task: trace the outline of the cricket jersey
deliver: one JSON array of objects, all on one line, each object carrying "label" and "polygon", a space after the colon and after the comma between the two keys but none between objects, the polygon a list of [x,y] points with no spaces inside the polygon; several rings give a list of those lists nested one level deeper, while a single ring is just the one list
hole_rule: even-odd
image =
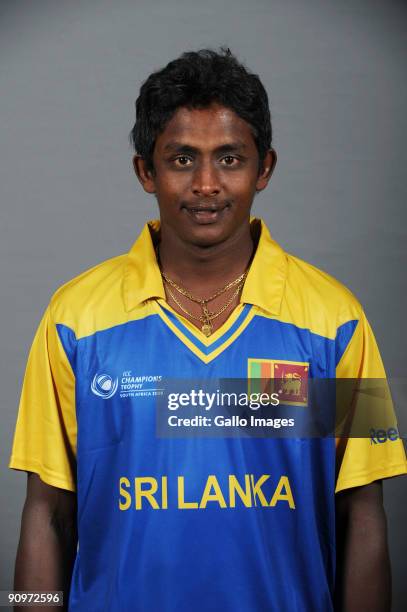
[{"label": "cricket jersey", "polygon": [[[266,612],[327,612],[332,609],[335,580],[335,492],[406,472],[406,457],[397,432],[374,439],[349,437],[337,443],[335,437],[255,437],[222,435],[157,435],[158,402],[169,380],[271,379],[281,377],[287,402],[300,405],[307,381],[322,378],[386,378],[376,342],[361,305],[347,289],[329,275],[285,252],[273,239],[263,221],[253,218],[250,227],[258,242],[238,305],[225,323],[209,337],[168,305],[155,252],[161,226],[157,220],[147,223],[129,253],[101,263],[62,286],[51,299],[33,341],[26,368],[10,464],[12,468],[37,473],[45,483],[77,493],[78,546],[69,599],[69,612]],[[182,417],[182,395],[170,410],[173,422]],[[214,412],[197,406],[197,412],[209,419]]]}]

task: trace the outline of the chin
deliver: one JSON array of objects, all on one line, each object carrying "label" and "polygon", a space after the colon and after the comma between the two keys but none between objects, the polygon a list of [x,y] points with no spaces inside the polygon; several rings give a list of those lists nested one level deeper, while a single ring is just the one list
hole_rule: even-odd
[{"label": "chin", "polygon": [[214,246],[223,242],[229,237],[229,235],[225,228],[212,226],[202,226],[201,228],[188,231],[186,235],[187,241],[196,246],[203,247],[209,247]]}]

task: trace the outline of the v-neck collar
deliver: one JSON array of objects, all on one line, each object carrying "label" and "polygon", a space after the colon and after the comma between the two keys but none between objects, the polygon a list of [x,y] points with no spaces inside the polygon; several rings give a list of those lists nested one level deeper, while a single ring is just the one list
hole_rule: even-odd
[{"label": "v-neck collar", "polygon": [[211,361],[232,344],[235,339],[240,335],[250,322],[254,315],[253,307],[249,304],[239,304],[219,329],[215,331],[213,335],[207,337],[197,328],[184,317],[174,311],[163,299],[156,301],[156,312],[164,322],[170,329],[186,346],[190,350],[205,363],[209,363]]}]

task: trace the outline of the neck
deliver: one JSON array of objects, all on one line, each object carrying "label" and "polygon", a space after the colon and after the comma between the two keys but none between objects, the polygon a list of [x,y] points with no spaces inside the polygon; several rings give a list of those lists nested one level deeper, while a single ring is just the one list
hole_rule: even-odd
[{"label": "neck", "polygon": [[159,247],[160,258],[162,270],[172,279],[191,291],[195,291],[199,295],[204,296],[236,278],[246,270],[249,265],[253,252],[254,246],[249,223],[227,241],[211,246],[204,247],[197,245],[183,242],[170,231],[166,231],[165,226],[161,230],[161,239]]}]

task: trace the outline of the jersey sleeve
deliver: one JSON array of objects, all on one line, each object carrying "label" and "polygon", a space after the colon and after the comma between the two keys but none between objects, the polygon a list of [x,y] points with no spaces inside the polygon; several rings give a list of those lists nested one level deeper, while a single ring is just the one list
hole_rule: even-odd
[{"label": "jersey sleeve", "polygon": [[35,335],[28,358],[23,384],[9,467],[13,469],[36,472],[45,483],[72,491],[76,491],[76,445],[75,378],[72,368],[58,334],[58,329],[53,319],[51,303],[46,310]]},{"label": "jersey sleeve", "polygon": [[407,464],[403,443],[399,436],[390,392],[387,383],[385,371],[372,329],[361,307],[357,318],[341,326],[338,330],[336,341],[337,360],[336,371],[336,379],[354,379],[359,390],[352,395],[350,436],[337,439],[337,471],[336,492],[353,487],[368,484],[372,481],[407,473]]}]

